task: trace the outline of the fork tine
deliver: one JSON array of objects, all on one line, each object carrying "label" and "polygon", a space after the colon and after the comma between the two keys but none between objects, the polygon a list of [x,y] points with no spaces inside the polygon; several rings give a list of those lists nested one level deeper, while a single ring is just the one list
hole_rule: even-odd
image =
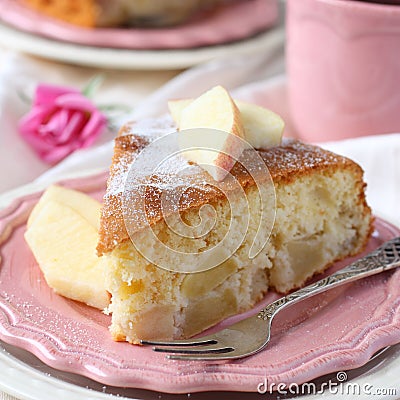
[{"label": "fork tine", "polygon": [[217,361],[226,360],[230,358],[241,358],[239,357],[230,357],[230,353],[209,353],[207,354],[170,354],[166,356],[166,358],[172,360],[193,361]]},{"label": "fork tine", "polygon": [[215,339],[208,339],[201,338],[197,339],[193,339],[181,340],[173,341],[141,340],[140,343],[144,345],[163,346],[202,346],[207,345],[216,344],[219,342]]},{"label": "fork tine", "polygon": [[178,354],[199,354],[197,355],[215,354],[228,353],[234,351],[235,349],[231,347],[223,347],[208,346],[204,347],[185,348],[169,347],[153,347],[153,350],[157,352],[173,353]]}]

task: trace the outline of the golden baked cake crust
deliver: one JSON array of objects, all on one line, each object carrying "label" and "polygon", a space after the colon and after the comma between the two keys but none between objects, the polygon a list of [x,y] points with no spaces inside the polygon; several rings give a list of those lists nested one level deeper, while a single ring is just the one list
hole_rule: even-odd
[{"label": "golden baked cake crust", "polygon": [[28,6],[40,12],[49,16],[75,25],[87,27],[94,27],[96,24],[96,20],[101,10],[94,0],[67,0],[69,1],[61,0],[24,0],[24,3]]},{"label": "golden baked cake crust", "polygon": [[23,0],[23,3],[29,7],[39,12],[62,21],[75,25],[90,28],[125,26],[131,25],[147,27],[174,25],[185,21],[197,12],[215,8],[221,3],[221,0],[170,0],[166,1],[154,0]]},{"label": "golden baked cake crust", "polygon": [[[364,189],[363,174],[362,168],[352,160],[325,150],[319,147],[303,143],[293,139],[285,139],[282,145],[265,150],[258,150],[259,154],[269,169],[274,184],[288,184],[299,178],[319,171],[350,170],[357,176],[361,188]],[[118,187],[122,189],[124,179],[137,154],[152,140],[160,135],[141,135],[141,127],[137,128],[135,123],[124,125],[115,141],[114,153],[111,166],[108,187]],[[111,252],[116,246],[130,239],[126,228],[122,208],[122,190],[114,191],[108,190],[104,198],[98,244],[97,249],[99,255]],[[197,208],[204,204],[211,203],[224,196],[211,185],[197,186],[187,193],[185,202],[181,202],[179,212],[183,212],[193,208]],[[147,194],[152,201],[147,203],[152,207],[149,211],[148,220],[151,225],[161,220],[163,217],[159,199],[163,184],[167,178],[155,176],[152,184],[148,189]],[[247,171],[240,165],[236,164],[231,172],[243,188],[254,186],[254,181]],[[167,129],[162,131],[159,121],[154,120],[154,131],[161,130],[161,135],[166,132],[175,130],[167,123]],[[365,199],[364,190],[360,190],[359,199],[366,211],[370,211]],[[185,176],[187,186],[199,181],[199,176],[191,176]],[[202,176],[207,173],[198,168],[197,174]],[[171,171],[172,175],[176,171]]]}]

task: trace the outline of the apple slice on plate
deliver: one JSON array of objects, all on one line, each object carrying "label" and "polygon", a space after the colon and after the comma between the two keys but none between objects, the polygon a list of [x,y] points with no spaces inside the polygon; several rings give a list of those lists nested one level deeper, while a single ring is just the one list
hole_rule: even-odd
[{"label": "apple slice on plate", "polygon": [[98,237],[98,224],[100,204],[85,194],[69,189],[53,186],[46,191],[34,209],[29,219],[30,223],[25,234],[25,238],[37,261],[49,286],[56,292],[66,297],[83,302],[98,309],[104,309],[109,303],[109,295],[105,288],[104,269],[104,262],[96,255],[96,248]]},{"label": "apple slice on plate", "polygon": [[89,196],[76,190],[71,189],[56,185],[52,185],[45,191],[31,213],[27,223],[28,228],[29,228],[43,208],[49,201],[55,201],[71,208],[81,214],[94,228],[99,229],[100,221],[100,210],[101,206],[99,202],[93,199]]}]

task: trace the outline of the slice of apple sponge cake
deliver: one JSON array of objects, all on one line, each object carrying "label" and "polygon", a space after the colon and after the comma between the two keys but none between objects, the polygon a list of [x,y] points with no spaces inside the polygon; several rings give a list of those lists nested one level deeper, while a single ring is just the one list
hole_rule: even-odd
[{"label": "slice of apple sponge cake", "polygon": [[[269,238],[255,257],[249,256],[252,244],[258,230],[260,203],[259,189],[246,170],[236,164],[230,172],[242,188],[245,196],[233,195],[229,202],[222,194],[206,185],[193,185],[206,179],[207,172],[186,160],[189,173],[180,174],[173,163],[165,174],[148,177],[144,180],[147,227],[129,225],[129,217],[136,218],[136,209],[127,210],[124,201],[125,183],[131,166],[139,154],[156,137],[175,130],[175,126],[164,120],[154,120],[145,126],[132,123],[124,126],[116,140],[107,191],[104,200],[97,250],[107,263],[106,281],[112,297],[109,310],[112,314],[111,332],[114,339],[138,344],[141,339],[166,339],[187,337],[196,334],[229,316],[250,309],[271,287],[283,293],[300,286],[311,276],[322,271],[335,261],[359,252],[367,242],[372,229],[371,209],[366,204],[362,169],[352,161],[317,147],[292,140],[284,140],[281,145],[257,152],[269,170],[276,196],[266,205],[273,208],[275,220],[271,233],[269,226],[260,226]],[[179,253],[191,255],[193,263],[208,250],[217,246],[229,233],[229,240],[212,255],[222,261],[217,267],[191,274],[159,267],[152,260],[165,258],[167,263],[179,263]],[[191,190],[184,193],[185,200],[165,219],[161,209],[162,192],[167,188],[175,190],[178,182]],[[182,220],[187,226],[201,230],[190,237],[178,233],[177,227],[182,225]],[[241,234],[243,238],[240,247],[230,246]],[[177,252],[162,252],[165,247]],[[247,225],[244,237],[242,225]],[[190,258],[182,258],[186,264]],[[242,218],[247,213],[248,221]],[[268,179],[264,186],[268,190]]]}]

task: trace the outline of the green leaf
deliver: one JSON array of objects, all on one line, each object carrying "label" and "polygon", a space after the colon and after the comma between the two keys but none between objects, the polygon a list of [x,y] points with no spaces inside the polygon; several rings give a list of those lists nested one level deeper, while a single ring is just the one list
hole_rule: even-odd
[{"label": "green leaf", "polygon": [[104,74],[98,74],[91,78],[86,86],[83,88],[82,93],[85,96],[91,99],[94,95],[95,93],[102,84],[104,82],[105,76]]},{"label": "green leaf", "polygon": [[132,107],[122,104],[112,104],[108,105],[98,105],[98,109],[104,112],[109,112],[124,113],[128,113],[132,111]]},{"label": "green leaf", "polygon": [[32,105],[32,99],[25,91],[21,90],[17,90],[17,94],[20,100],[26,104]]}]

